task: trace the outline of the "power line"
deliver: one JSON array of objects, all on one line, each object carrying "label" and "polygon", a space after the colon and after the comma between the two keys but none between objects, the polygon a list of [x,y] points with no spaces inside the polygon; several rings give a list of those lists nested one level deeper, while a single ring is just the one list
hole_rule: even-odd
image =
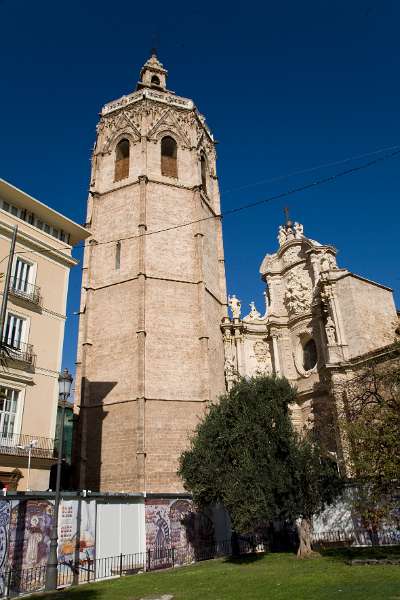
[{"label": "power line", "polygon": [[[380,156],[361,165],[356,166],[323,178],[318,179],[306,184],[279,193],[264,199],[239,206],[225,211],[218,215],[213,215],[190,221],[176,225],[160,229],[101,242],[97,242],[96,246],[104,245],[132,239],[136,239],[169,231],[175,230],[209,220],[223,218],[227,216],[277,200],[281,199],[336,180],[362,170],[368,169],[377,164],[398,156],[400,153],[400,146],[394,146],[395,150],[384,156]],[[49,253],[53,254],[59,250],[67,249],[71,249],[71,245],[50,250],[46,250],[36,251],[34,250],[14,252],[19,255],[36,253],[41,254]],[[74,249],[85,248],[86,244],[74,245]],[[381,151],[376,151],[363,156],[374,155]],[[352,159],[346,159],[338,162],[347,162]],[[1,263],[8,255],[0,261]]]},{"label": "power line", "polygon": [[136,239],[142,237],[173,230],[209,220],[214,219],[222,218],[226,216],[283,198],[333,181],[340,178],[351,174],[371,167],[374,165],[394,157],[400,154],[400,148],[389,154],[375,159],[361,165],[340,172],[291,189],[277,194],[268,198],[243,205],[223,212],[216,216],[212,215],[177,225],[168,227],[161,229],[119,238],[119,240],[111,240],[104,242],[98,242],[97,245],[99,245],[131,239]]},{"label": "power line", "polygon": [[271,183],[285,180],[296,176],[331,167],[361,159],[392,150],[396,150],[400,146],[392,146],[379,149],[378,150],[353,156],[348,158],[321,164],[301,170],[295,171],[289,174],[278,176],[268,179],[261,180],[226,190],[220,191],[223,195],[264,184],[267,183]]}]

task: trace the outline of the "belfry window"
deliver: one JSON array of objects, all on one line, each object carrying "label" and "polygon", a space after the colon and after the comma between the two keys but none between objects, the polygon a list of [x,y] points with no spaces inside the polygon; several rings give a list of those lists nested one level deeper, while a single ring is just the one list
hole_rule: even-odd
[{"label": "belfry window", "polygon": [[156,86],[160,86],[160,80],[158,76],[154,75],[153,75],[151,79],[151,84]]},{"label": "belfry window", "polygon": [[166,176],[171,177],[177,178],[177,145],[175,140],[171,136],[167,136],[161,139],[161,173]]},{"label": "belfry window", "polygon": [[129,176],[129,165],[130,145],[128,139],[123,139],[116,145],[115,162],[115,170],[114,181],[119,181]]},{"label": "belfry window", "polygon": [[201,178],[202,186],[204,191],[207,192],[207,165],[205,156],[202,154],[200,158],[201,170]]}]

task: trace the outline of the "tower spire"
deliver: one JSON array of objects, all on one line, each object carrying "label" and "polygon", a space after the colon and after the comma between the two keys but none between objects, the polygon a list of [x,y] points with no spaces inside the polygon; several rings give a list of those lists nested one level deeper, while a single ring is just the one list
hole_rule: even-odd
[{"label": "tower spire", "polygon": [[162,91],[166,91],[166,80],[168,72],[164,67],[162,63],[158,60],[156,47],[151,48],[151,55],[150,57],[143,66],[140,72],[140,79],[137,85],[137,90],[144,88],[154,88]]}]

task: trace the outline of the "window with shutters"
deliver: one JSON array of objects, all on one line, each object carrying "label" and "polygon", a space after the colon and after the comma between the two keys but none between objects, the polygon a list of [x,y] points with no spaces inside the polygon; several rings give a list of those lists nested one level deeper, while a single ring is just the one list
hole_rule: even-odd
[{"label": "window with shutters", "polygon": [[167,136],[161,139],[161,173],[167,177],[171,177],[178,178],[177,169],[177,143],[171,136]]},{"label": "window with shutters", "polygon": [[0,389],[0,437],[11,437],[15,432],[16,420],[17,418],[18,402],[20,391],[15,389],[2,387]]},{"label": "window with shutters", "polygon": [[26,293],[28,292],[29,286],[32,282],[33,268],[32,264],[24,260],[17,258],[14,269],[14,273],[12,282],[12,286],[16,291],[20,291]]},{"label": "window with shutters", "polygon": [[25,341],[26,324],[26,320],[12,313],[8,313],[4,333],[4,341],[6,345],[16,350],[20,350]]},{"label": "window with shutters", "polygon": [[115,158],[115,170],[114,181],[119,181],[129,176],[129,167],[130,145],[128,139],[123,139],[118,143],[116,147]]}]

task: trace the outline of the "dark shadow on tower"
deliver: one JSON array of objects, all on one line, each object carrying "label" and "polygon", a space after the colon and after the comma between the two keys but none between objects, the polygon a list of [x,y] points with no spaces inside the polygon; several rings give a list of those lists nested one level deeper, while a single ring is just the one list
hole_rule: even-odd
[{"label": "dark shadow on tower", "polygon": [[[74,489],[88,489],[92,491],[100,491],[102,450],[102,438],[103,422],[108,413],[104,401],[118,382],[106,382],[90,381],[86,378],[81,379],[81,397],[80,412],[75,421],[74,426],[73,459],[72,466]],[[85,462],[84,479],[81,475],[82,460]]]}]

